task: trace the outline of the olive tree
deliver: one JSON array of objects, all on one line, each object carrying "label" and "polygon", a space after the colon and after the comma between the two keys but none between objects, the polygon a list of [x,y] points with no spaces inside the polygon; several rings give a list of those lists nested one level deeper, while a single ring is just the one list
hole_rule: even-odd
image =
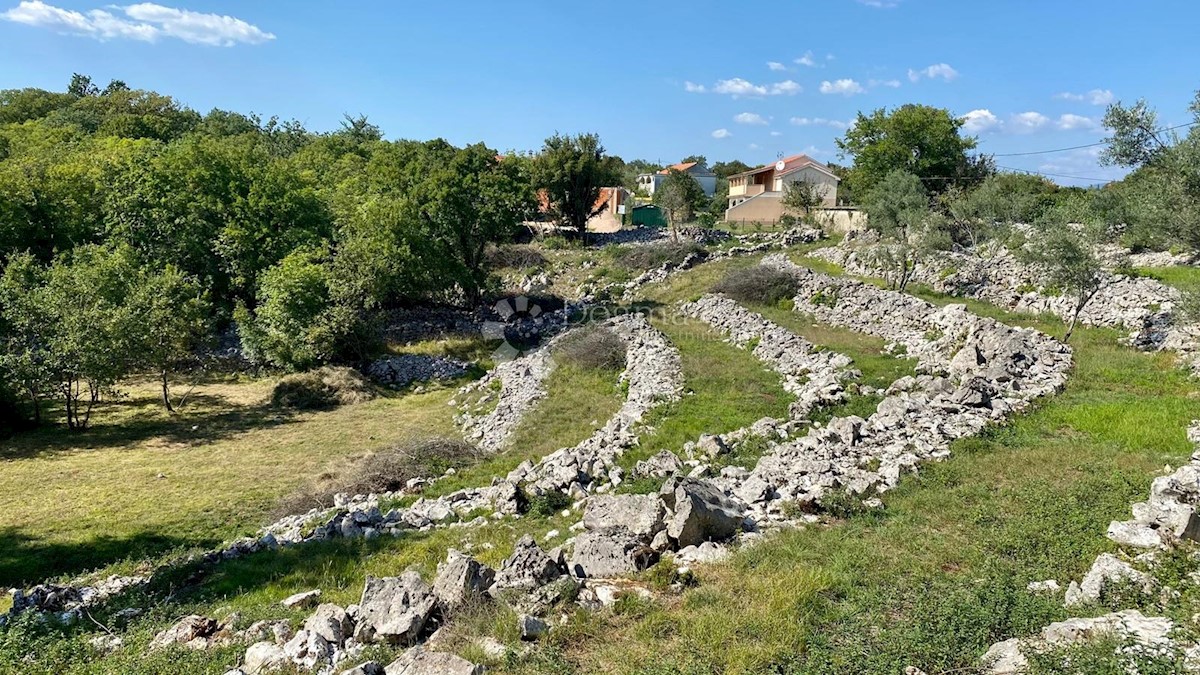
[{"label": "olive tree", "polygon": [[902,291],[906,288],[921,257],[932,245],[936,227],[931,214],[928,196],[917,176],[900,170],[890,173],[868,193],[864,205],[868,215],[868,227],[880,236],[880,245],[872,250],[873,263],[884,270],[884,277],[892,288]]}]

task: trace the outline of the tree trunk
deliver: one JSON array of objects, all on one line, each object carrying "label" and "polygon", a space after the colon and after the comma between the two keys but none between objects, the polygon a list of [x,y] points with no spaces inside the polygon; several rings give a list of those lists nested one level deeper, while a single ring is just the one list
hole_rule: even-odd
[{"label": "tree trunk", "polygon": [[170,399],[169,392],[168,371],[164,368],[161,372],[162,400],[166,410],[170,413],[174,413],[175,411]]}]

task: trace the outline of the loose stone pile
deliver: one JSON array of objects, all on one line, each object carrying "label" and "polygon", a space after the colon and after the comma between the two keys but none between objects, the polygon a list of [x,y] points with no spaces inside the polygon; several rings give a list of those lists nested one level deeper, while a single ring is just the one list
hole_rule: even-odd
[{"label": "loose stone pile", "polygon": [[88,608],[102,604],[109,598],[136,587],[144,586],[148,580],[140,576],[119,576],[113,575],[93,585],[78,585],[40,584],[26,591],[19,589],[12,589],[12,606],[8,614],[0,616],[0,626],[7,622],[7,618],[28,610],[55,614],[63,623],[72,623],[78,620]]},{"label": "loose stone pile", "polygon": [[[1125,549],[1132,549],[1136,554],[1124,550],[1120,555],[1104,553],[1099,556],[1081,582],[1070,582],[1063,603],[1069,607],[1098,603],[1115,589],[1125,588],[1146,596],[1156,594],[1162,603],[1178,597],[1180,591],[1164,586],[1156,577],[1160,554],[1178,545],[1181,540],[1200,541],[1200,516],[1195,512],[1200,504],[1200,419],[1188,429],[1188,439],[1197,447],[1189,463],[1153,481],[1149,501],[1133,505],[1134,520],[1110,523],[1107,536]],[[1090,641],[1103,636],[1113,636],[1129,644],[1125,653],[1176,659],[1182,658],[1186,672],[1200,672],[1200,645],[1183,645],[1177,640],[1177,625],[1167,617],[1148,617],[1136,610],[1129,609],[1093,618],[1075,618],[1049,625],[1040,634],[1027,638],[1016,638],[993,644],[982,658],[991,675],[1016,675],[1027,671],[1029,653],[1042,653],[1069,645]]]},{"label": "loose stone pile", "polygon": [[[526,414],[546,396],[545,381],[553,370],[554,363],[548,346],[543,346],[519,358],[499,364],[480,379],[461,388],[457,398],[466,399],[460,406],[460,414],[455,418],[466,438],[487,452],[496,452],[503,448],[512,433]],[[492,400],[496,404],[485,412]]]},{"label": "loose stone pile", "polygon": [[[1046,293],[1043,273],[1037,267],[1019,261],[1010,251],[1002,248],[987,248],[976,255],[953,252],[940,252],[936,262],[919,263],[913,271],[913,280],[927,284],[940,293],[983,300],[1010,310],[1035,314],[1050,314],[1069,319],[1074,309],[1074,298]],[[1130,331],[1129,342],[1140,349],[1155,350],[1168,349],[1178,352],[1200,374],[1200,326],[1180,323],[1174,313],[1181,297],[1177,290],[1153,279],[1113,273],[1080,314],[1079,321],[1086,325],[1117,328]],[[871,260],[870,252],[879,245],[866,235],[855,238],[849,237],[838,246],[814,251],[812,255],[838,264],[851,274],[874,275],[881,271]]]},{"label": "loose stone pile", "polygon": [[962,305],[939,308],[913,297],[852,280],[815,273],[795,265],[782,256],[769,256],[762,264],[787,271],[796,277],[800,290],[795,299],[796,310],[815,316],[817,320],[886,338],[918,360],[918,377],[905,377],[893,384],[873,415],[867,420],[854,416],[835,419],[798,440],[779,445],[760,460],[753,471],[728,466],[715,480],[723,489],[751,505],[750,516],[762,525],[792,520],[786,505],[819,503],[830,490],[844,490],[865,499],[894,487],[903,472],[913,470],[919,462],[948,457],[950,441],[977,433],[987,426],[1027,407],[1032,400],[1061,389],[1072,361],[1069,349],[1038,331],[1013,327],[969,314]]},{"label": "loose stone pile", "polygon": [[385,386],[400,388],[416,382],[452,379],[463,376],[470,367],[469,363],[451,358],[412,354],[386,356],[371,363],[367,369],[367,374],[372,380]]}]

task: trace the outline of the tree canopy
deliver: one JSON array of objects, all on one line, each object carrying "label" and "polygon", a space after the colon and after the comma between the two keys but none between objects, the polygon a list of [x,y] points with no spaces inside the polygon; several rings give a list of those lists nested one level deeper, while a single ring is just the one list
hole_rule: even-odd
[{"label": "tree canopy", "polygon": [[962,135],[963,120],[952,115],[948,110],[925,105],[907,104],[890,111],[880,108],[869,114],[859,113],[843,138],[836,141],[843,157],[850,157],[854,161],[845,178],[852,195],[866,195],[893,171],[903,171],[919,178],[929,194],[937,195],[955,186],[968,186],[978,182],[993,171],[990,158],[970,154],[976,147],[976,138]]}]

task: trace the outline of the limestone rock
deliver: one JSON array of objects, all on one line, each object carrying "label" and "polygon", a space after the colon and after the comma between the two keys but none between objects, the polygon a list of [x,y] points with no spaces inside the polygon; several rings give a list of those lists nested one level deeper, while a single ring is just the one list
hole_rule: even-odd
[{"label": "limestone rock", "polygon": [[684,465],[676,455],[668,450],[663,450],[648,459],[637,462],[633,471],[634,477],[655,478],[664,478],[681,471]]},{"label": "limestone rock", "polygon": [[439,564],[433,587],[434,594],[446,610],[456,609],[472,598],[482,595],[490,588],[495,578],[495,571],[470,557],[452,549],[448,551],[447,560]]},{"label": "limestone rock", "polygon": [[517,543],[511,556],[504,561],[500,569],[496,574],[494,583],[488,591],[493,595],[498,591],[510,589],[532,590],[545,585],[559,578],[563,573],[560,563],[545,552],[530,535],[525,535]]},{"label": "limestone rock", "polygon": [[1104,553],[1099,555],[1091,568],[1080,584],[1071,584],[1066,594],[1065,605],[1069,607],[1100,600],[1106,588],[1121,582],[1129,582],[1141,587],[1144,592],[1149,592],[1152,582],[1146,575],[1111,554]]},{"label": "limestone rock", "polygon": [[409,570],[399,577],[367,578],[358,611],[358,623],[355,629],[355,637],[359,642],[368,643],[378,641],[402,645],[413,644],[420,636],[436,606],[437,600],[429,586],[423,582],[419,574]]},{"label": "limestone rock", "polygon": [[600,532],[585,532],[576,538],[575,545],[569,565],[571,572],[578,577],[592,577],[609,578],[626,576],[648,568],[658,559],[658,553],[644,543],[645,540],[621,529],[613,529]]},{"label": "limestone rock", "polygon": [[154,637],[149,646],[151,650],[165,647],[172,644],[180,644],[195,649],[203,649],[208,647],[208,639],[218,631],[219,625],[216,620],[198,615],[190,615],[183,618],[171,627],[161,632]]},{"label": "limestone rock", "polygon": [[667,528],[668,535],[681,547],[696,545],[709,540],[725,540],[739,532],[745,517],[745,507],[736,500],[728,498],[709,481],[684,478],[679,481],[674,492],[674,511]]},{"label": "limestone rock", "polygon": [[281,668],[288,663],[288,658],[283,649],[273,642],[262,641],[251,645],[247,650],[244,658],[243,669],[247,675],[262,675]]},{"label": "limestone rock", "polygon": [[313,606],[317,603],[321,595],[321,589],[316,589],[308,591],[294,594],[283,600],[280,604],[287,608],[305,608]]},{"label": "limestone rock", "polygon": [[340,671],[338,675],[385,675],[386,672],[384,666],[375,661],[367,661],[344,671]]},{"label": "limestone rock", "polygon": [[649,541],[665,527],[664,519],[666,511],[662,502],[657,495],[599,495],[590,499],[584,514],[584,524],[587,530],[602,531],[622,530],[639,538]]},{"label": "limestone rock", "polygon": [[337,647],[341,647],[354,631],[354,623],[343,608],[335,604],[326,603],[319,606],[314,613],[305,622],[304,629],[321,636],[329,643]]},{"label": "limestone rock", "polygon": [[385,668],[386,675],[483,675],[484,671],[483,667],[469,662],[455,655],[430,651],[418,646],[410,649]]}]

